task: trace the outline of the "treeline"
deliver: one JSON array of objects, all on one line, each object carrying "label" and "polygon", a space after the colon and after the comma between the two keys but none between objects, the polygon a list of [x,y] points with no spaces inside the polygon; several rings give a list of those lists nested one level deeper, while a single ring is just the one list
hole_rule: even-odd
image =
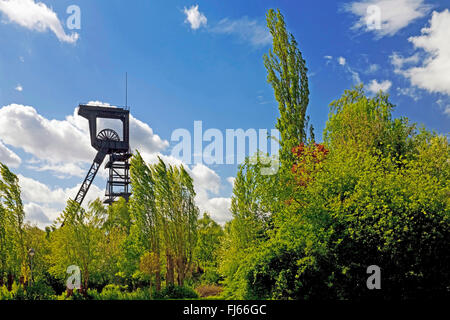
[{"label": "treeline", "polygon": [[[106,291],[115,290],[129,292],[140,287],[149,289],[143,297],[161,297],[162,283],[165,279],[163,288],[169,296],[178,295],[190,297],[198,297],[190,288],[180,291],[173,287],[184,288],[186,278],[191,286],[194,278],[199,284],[204,273],[208,283],[217,283],[219,276],[210,269],[216,267],[214,253],[218,247],[222,229],[206,213],[199,220],[199,211],[194,201],[195,194],[192,179],[184,168],[165,164],[162,160],[153,165],[147,165],[137,151],[131,161],[130,171],[133,195],[128,204],[123,198],[108,208],[98,199],[89,204],[87,211],[71,200],[53,226],[47,227],[45,232],[36,227],[24,223],[24,214],[17,177],[2,164],[0,191],[0,226],[1,230],[0,247],[0,287],[5,284],[11,292],[13,282],[17,290],[30,284],[38,288],[26,291],[38,291],[48,298],[62,293],[65,289],[69,266],[76,266],[80,269],[81,293],[85,296],[96,294],[88,288],[101,292],[106,285]],[[31,247],[36,254],[32,257],[27,253]],[[3,288],[4,298],[10,296]]]}]

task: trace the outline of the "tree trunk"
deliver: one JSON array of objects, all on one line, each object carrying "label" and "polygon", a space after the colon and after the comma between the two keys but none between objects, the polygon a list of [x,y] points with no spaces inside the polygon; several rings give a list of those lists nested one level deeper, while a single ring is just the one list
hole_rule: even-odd
[{"label": "tree trunk", "polygon": [[155,274],[155,278],[156,290],[158,293],[161,289],[161,278],[160,261],[160,256],[159,252],[156,253],[157,261],[157,268]]},{"label": "tree trunk", "polygon": [[177,281],[179,286],[183,286],[184,282],[185,274],[185,267],[183,261],[183,260],[181,257],[177,259]]},{"label": "tree trunk", "polygon": [[8,291],[11,291],[12,290],[12,286],[14,281],[14,275],[10,273],[9,273],[7,277],[7,287]]},{"label": "tree trunk", "polygon": [[151,277],[150,275],[149,285],[149,289],[150,299],[152,299],[152,282]]},{"label": "tree trunk", "polygon": [[167,252],[166,254],[167,260],[167,267],[166,282],[166,286],[173,285],[174,285],[174,264],[172,255]]}]

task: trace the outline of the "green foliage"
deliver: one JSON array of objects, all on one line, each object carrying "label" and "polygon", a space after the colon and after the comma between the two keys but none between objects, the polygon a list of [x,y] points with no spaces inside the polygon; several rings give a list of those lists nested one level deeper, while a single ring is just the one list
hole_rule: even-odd
[{"label": "green foliage", "polygon": [[13,284],[11,292],[10,290],[9,292],[6,286],[0,287],[0,300],[54,300],[56,297],[54,290],[46,283],[43,281],[39,281],[33,283],[25,288],[21,285]]},{"label": "green foliage", "polygon": [[384,155],[391,154],[398,156],[406,155],[412,149],[412,137],[410,137],[414,130],[414,125],[409,125],[407,118],[392,119],[391,113],[394,107],[388,100],[388,95],[381,92],[377,94],[374,98],[367,98],[364,93],[362,84],[351,90],[346,90],[341,98],[331,103],[331,110],[324,133],[325,141],[331,149],[338,148],[338,149],[349,148],[352,152],[376,149],[382,151]]},{"label": "green foliage", "polygon": [[25,246],[24,229],[24,219],[25,215],[21,198],[21,192],[18,179],[16,175],[12,173],[6,165],[0,163],[0,280],[3,280],[4,276],[11,275],[18,277],[27,275],[28,271],[27,258],[27,249]]},{"label": "green foliage", "polygon": [[192,288],[184,286],[171,286],[171,285],[166,287],[159,292],[155,293],[155,299],[161,300],[172,299],[196,299],[198,298],[198,294]]},{"label": "green foliage", "polygon": [[106,210],[100,200],[98,199],[89,204],[89,210],[85,210],[72,200],[69,200],[66,208],[60,220],[64,220],[64,225],[50,234],[50,247],[51,253],[48,257],[51,265],[49,272],[55,277],[62,280],[67,277],[66,271],[68,266],[73,265],[79,266],[81,270],[83,284],[86,289],[91,276],[99,279],[101,268],[100,260],[104,253],[100,251],[100,245],[105,236],[101,229],[105,218]]},{"label": "green foliage", "polygon": [[[192,179],[183,167],[166,165],[160,158],[157,164],[150,166],[146,164],[138,151],[131,160],[131,179],[134,193],[130,201],[130,206],[132,221],[131,231],[126,243],[127,257],[131,259],[132,263],[128,263],[128,273],[139,268],[142,255],[152,253],[156,261],[160,261],[163,254],[166,259],[166,281],[168,285],[173,285],[176,270],[178,284],[183,285],[184,280],[191,269],[194,251],[197,240],[197,228],[198,210],[194,200],[195,194]],[[158,263],[152,271],[155,275],[156,289],[161,288],[161,267]]]},{"label": "green foliage", "polygon": [[203,218],[198,220],[198,227],[197,234],[198,232],[197,242],[194,255],[194,260],[196,260],[198,265],[203,271],[202,277],[201,278],[202,282],[209,283],[217,283],[220,278],[220,274],[218,273],[219,257],[218,255],[222,238],[224,234],[222,227],[209,217],[208,213],[204,213]]},{"label": "green foliage", "polygon": [[29,286],[26,289],[26,299],[29,300],[53,300],[55,297],[55,291],[48,284],[41,280],[33,283]]},{"label": "green foliage", "polygon": [[[416,134],[407,122],[391,118],[391,106],[385,96],[369,99],[363,96],[360,88],[346,92],[332,112],[326,131],[330,153],[318,162],[317,156],[302,156],[292,173],[284,179],[296,187],[287,187],[291,192],[290,201],[274,196],[273,202],[283,201],[272,214],[266,236],[255,242],[238,259],[231,259],[224,254],[225,296],[230,298],[317,299],[360,299],[378,297],[387,299],[431,298],[445,295],[450,284],[448,244],[450,240],[449,207],[450,148],[447,139],[424,131]],[[373,264],[381,266],[383,292],[368,290],[366,286],[367,275],[366,268]],[[225,230],[229,234],[227,248],[233,248],[238,242],[232,226],[239,221],[239,212]],[[261,197],[261,189],[255,187],[245,196],[256,200]],[[250,206],[243,206],[238,209],[244,214]],[[243,198],[238,191],[234,196]]]}]

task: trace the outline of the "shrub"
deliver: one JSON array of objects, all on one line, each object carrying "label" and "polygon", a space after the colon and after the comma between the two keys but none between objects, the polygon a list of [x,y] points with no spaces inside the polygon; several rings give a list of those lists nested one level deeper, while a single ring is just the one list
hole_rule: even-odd
[{"label": "shrub", "polygon": [[51,300],[55,299],[55,291],[48,284],[43,281],[38,281],[27,287],[25,294],[26,299],[29,300]]},{"label": "shrub", "polygon": [[202,285],[196,288],[195,290],[198,294],[200,297],[204,298],[206,297],[217,296],[221,294],[223,290],[222,287],[215,285],[208,284],[206,285]]},{"label": "shrub", "polygon": [[0,300],[13,300],[13,296],[12,292],[8,291],[7,287],[5,286],[1,286],[0,289]]},{"label": "shrub", "polygon": [[198,295],[192,288],[184,286],[183,287],[179,286],[169,286],[159,291],[161,292],[155,292],[154,299],[161,299],[159,300],[166,299],[197,299]]}]

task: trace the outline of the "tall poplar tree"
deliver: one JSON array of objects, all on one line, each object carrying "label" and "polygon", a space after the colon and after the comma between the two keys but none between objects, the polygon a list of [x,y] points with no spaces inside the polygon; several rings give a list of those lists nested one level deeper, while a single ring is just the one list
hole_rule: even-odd
[{"label": "tall poplar tree", "polygon": [[277,10],[270,9],[267,14],[267,24],[273,39],[273,49],[263,56],[264,63],[268,73],[267,78],[268,83],[270,83],[274,90],[275,97],[278,103],[280,115],[277,120],[276,127],[280,132],[281,138],[280,158],[282,167],[286,168],[290,168],[293,162],[292,148],[298,145],[306,140],[306,134],[305,129],[306,121],[305,117],[307,108],[309,101],[309,94],[307,73],[307,69],[304,60],[293,35],[287,32],[283,15]]}]

